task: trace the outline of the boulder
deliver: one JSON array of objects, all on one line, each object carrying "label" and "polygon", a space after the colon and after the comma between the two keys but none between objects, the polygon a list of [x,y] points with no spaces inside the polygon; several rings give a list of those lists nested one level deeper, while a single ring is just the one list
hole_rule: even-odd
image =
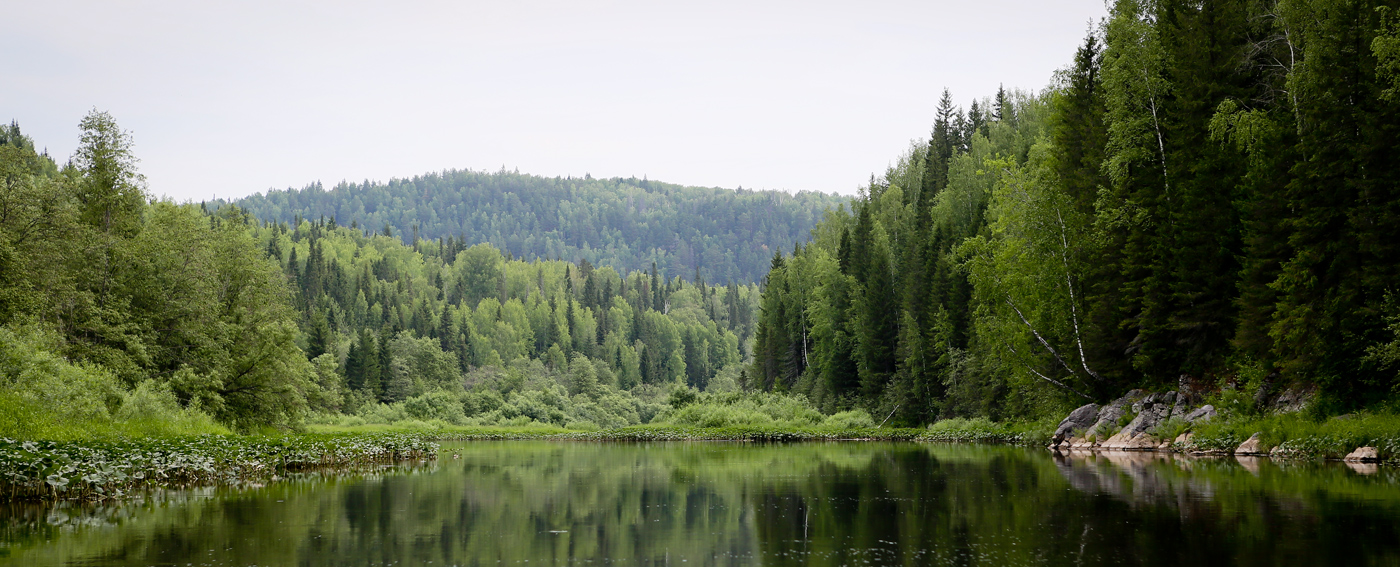
[{"label": "boulder", "polygon": [[1189,432],[1180,434],[1173,442],[1173,444],[1181,447],[1186,447],[1190,445],[1193,437],[1193,433]]},{"label": "boulder", "polygon": [[1185,421],[1192,423],[1203,422],[1208,421],[1215,417],[1217,413],[1215,409],[1212,405],[1204,405],[1189,413],[1184,416]]},{"label": "boulder", "polygon": [[1378,462],[1380,459],[1377,447],[1364,446],[1366,447],[1360,447],[1351,453],[1345,456],[1343,460],[1349,462]]},{"label": "boulder", "polygon": [[1073,411],[1058,425],[1051,442],[1051,447],[1057,447],[1077,432],[1086,431],[1096,423],[1099,415],[1099,405],[1091,403],[1080,407]]},{"label": "boulder", "polygon": [[1104,448],[1127,450],[1157,450],[1163,442],[1152,434],[1156,427],[1168,419],[1174,408],[1176,396],[1175,392],[1149,394],[1134,402],[1131,407],[1136,413],[1134,419],[1102,444]]},{"label": "boulder", "polygon": [[1238,447],[1233,454],[1238,455],[1264,455],[1267,454],[1263,451],[1259,433],[1255,433]]},{"label": "boulder", "polygon": [[1097,422],[1085,433],[1085,438],[1101,442],[1117,431],[1119,427],[1119,420],[1134,406],[1132,405],[1148,395],[1144,390],[1135,389],[1099,409]]}]

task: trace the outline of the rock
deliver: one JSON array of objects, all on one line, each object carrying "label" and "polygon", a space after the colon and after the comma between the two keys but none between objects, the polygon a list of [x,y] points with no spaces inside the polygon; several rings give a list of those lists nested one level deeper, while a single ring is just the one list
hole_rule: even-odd
[{"label": "rock", "polygon": [[1129,392],[1122,397],[1100,408],[1097,421],[1085,434],[1086,439],[1102,441],[1118,430],[1119,425],[1118,421],[1130,410],[1132,405],[1147,395],[1145,391],[1136,389]]},{"label": "rock", "polygon": [[1377,462],[1380,460],[1378,451],[1376,447],[1367,447],[1360,447],[1351,453],[1345,456],[1343,460],[1349,462]]},{"label": "rock", "polygon": [[1182,413],[1189,411],[1191,407],[1199,405],[1205,398],[1207,394],[1215,389],[1215,381],[1194,378],[1189,375],[1183,374],[1178,378],[1177,404],[1182,407]]},{"label": "rock", "polygon": [[1298,385],[1284,389],[1270,405],[1273,410],[1280,413],[1291,413],[1301,411],[1309,406],[1316,397],[1317,390],[1315,386],[1307,385]]},{"label": "rock", "polygon": [[[1073,411],[1058,425],[1050,443],[1050,448],[1095,448],[1130,450],[1168,450],[1176,442],[1157,438],[1154,434],[1161,425],[1170,419],[1180,419],[1191,423],[1208,421],[1217,415],[1215,408],[1208,405],[1191,410],[1202,396],[1189,385],[1187,377],[1183,376],[1179,392],[1151,393],[1136,389],[1103,406],[1088,404]],[[1133,419],[1125,426],[1119,427],[1125,415],[1132,415]]]},{"label": "rock", "polygon": [[1162,445],[1162,441],[1153,435],[1157,427],[1167,420],[1172,413],[1177,395],[1174,392],[1148,394],[1132,404],[1136,414],[1131,422],[1103,443],[1104,448],[1127,450],[1156,450]]},{"label": "rock", "polygon": [[1203,422],[1213,419],[1218,414],[1212,405],[1205,405],[1189,413],[1184,417],[1185,421],[1192,423]]},{"label": "rock", "polygon": [[1193,433],[1187,432],[1179,435],[1173,442],[1173,444],[1182,447],[1186,447],[1190,445],[1193,437]]},{"label": "rock", "polygon": [[1151,450],[1156,448],[1158,444],[1156,440],[1151,435],[1144,433],[1133,433],[1130,429],[1125,427],[1124,429],[1112,436],[1101,445],[1101,448],[1107,449],[1128,450]]},{"label": "rock", "polygon": [[1100,405],[1091,403],[1080,407],[1073,411],[1058,425],[1051,442],[1052,447],[1060,445],[1067,438],[1078,432],[1086,431],[1098,421]]},{"label": "rock", "polygon": [[1260,433],[1255,433],[1235,450],[1234,455],[1261,455],[1265,454],[1261,446]]}]

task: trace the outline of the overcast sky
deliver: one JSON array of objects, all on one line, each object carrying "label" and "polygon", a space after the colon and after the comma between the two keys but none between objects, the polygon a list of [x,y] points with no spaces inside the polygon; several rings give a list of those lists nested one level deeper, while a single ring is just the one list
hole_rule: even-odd
[{"label": "overcast sky", "polygon": [[237,197],[273,188],[410,176],[449,168],[512,169],[542,175],[644,176],[680,184],[850,193],[930,130],[938,96],[946,85],[960,106],[996,92],[998,84],[1040,91],[1070,61],[1087,28],[1107,13],[1102,0],[1009,0],[896,2],[630,1],[364,2],[238,1],[46,2],[9,2],[0,41],[0,120],[12,120],[61,162],[77,145],[79,119],[93,107],[108,111],[132,134],[151,192],[183,200]]}]

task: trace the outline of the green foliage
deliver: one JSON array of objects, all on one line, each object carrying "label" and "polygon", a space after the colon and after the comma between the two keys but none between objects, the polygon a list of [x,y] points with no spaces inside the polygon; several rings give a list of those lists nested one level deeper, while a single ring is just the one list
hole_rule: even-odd
[{"label": "green foliage", "polygon": [[994,422],[984,418],[953,418],[936,422],[928,426],[927,431],[920,438],[924,440],[947,442],[969,442],[1042,446],[1049,442],[1057,423],[1051,420],[1043,420],[1031,422]]},{"label": "green foliage", "polygon": [[0,327],[0,437],[63,440],[118,437],[128,435],[164,435],[222,433],[228,431],[199,409],[182,407],[166,384],[146,380],[130,391],[108,371],[90,364],[69,362],[56,353],[61,342],[58,334],[39,327],[25,326],[17,328]]},{"label": "green foliage", "polygon": [[[69,368],[86,379],[64,382],[112,399],[111,388],[134,389],[141,399],[170,399],[161,391],[173,394],[181,411],[157,403],[146,408],[169,418],[154,416],[133,421],[181,421],[184,409],[213,416],[223,426],[246,430],[265,427],[296,428],[309,398],[321,395],[313,369],[295,342],[297,332],[285,283],[276,264],[268,261],[249,232],[248,217],[235,210],[213,216],[197,207],[147,199],[130,138],[106,113],[94,111],[83,120],[80,148],[62,172],[45,166],[49,158],[33,154],[32,144],[12,124],[0,160],[7,188],[0,195],[0,259],[6,274],[0,278],[0,323],[13,331],[38,320],[61,333],[46,343],[45,352],[75,362]],[[189,426],[197,430],[214,426],[192,416]],[[33,435],[70,435],[62,432],[34,430]]]},{"label": "green foliage", "polygon": [[588,261],[626,271],[647,269],[654,261],[665,272],[690,275],[698,270],[711,281],[757,282],[763,274],[771,254],[803,239],[825,211],[848,201],[845,197],[812,192],[753,191],[687,187],[636,178],[546,178],[503,171],[494,173],[452,170],[381,183],[342,183],[326,191],[318,182],[300,190],[272,191],[233,202],[261,219],[297,225],[300,219],[332,218],[339,225],[352,225],[371,231],[390,226],[394,234],[444,242],[450,257],[474,243],[488,243],[515,258],[563,258]]},{"label": "green foliage", "polygon": [[813,427],[822,425],[826,418],[803,397],[758,392],[744,393],[733,392],[720,394],[703,393],[689,396],[690,402],[676,403],[677,397],[673,395],[671,407],[663,410],[651,423],[712,428],[758,425],[784,427]]}]

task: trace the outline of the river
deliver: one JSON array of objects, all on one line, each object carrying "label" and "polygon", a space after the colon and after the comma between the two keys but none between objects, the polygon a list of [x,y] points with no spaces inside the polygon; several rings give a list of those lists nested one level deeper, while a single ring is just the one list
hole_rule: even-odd
[{"label": "river", "polygon": [[1267,460],[1197,459],[1138,453],[1056,455],[1043,449],[966,445],[858,442],[767,444],[715,442],[619,443],[523,441],[444,443],[439,460],[347,476],[306,475],[265,486],[160,492],[134,501],[103,504],[0,504],[0,565],[260,565],[431,565],[435,566],[626,565],[1400,565],[1400,473],[1391,468],[1330,463],[1277,463]]}]

